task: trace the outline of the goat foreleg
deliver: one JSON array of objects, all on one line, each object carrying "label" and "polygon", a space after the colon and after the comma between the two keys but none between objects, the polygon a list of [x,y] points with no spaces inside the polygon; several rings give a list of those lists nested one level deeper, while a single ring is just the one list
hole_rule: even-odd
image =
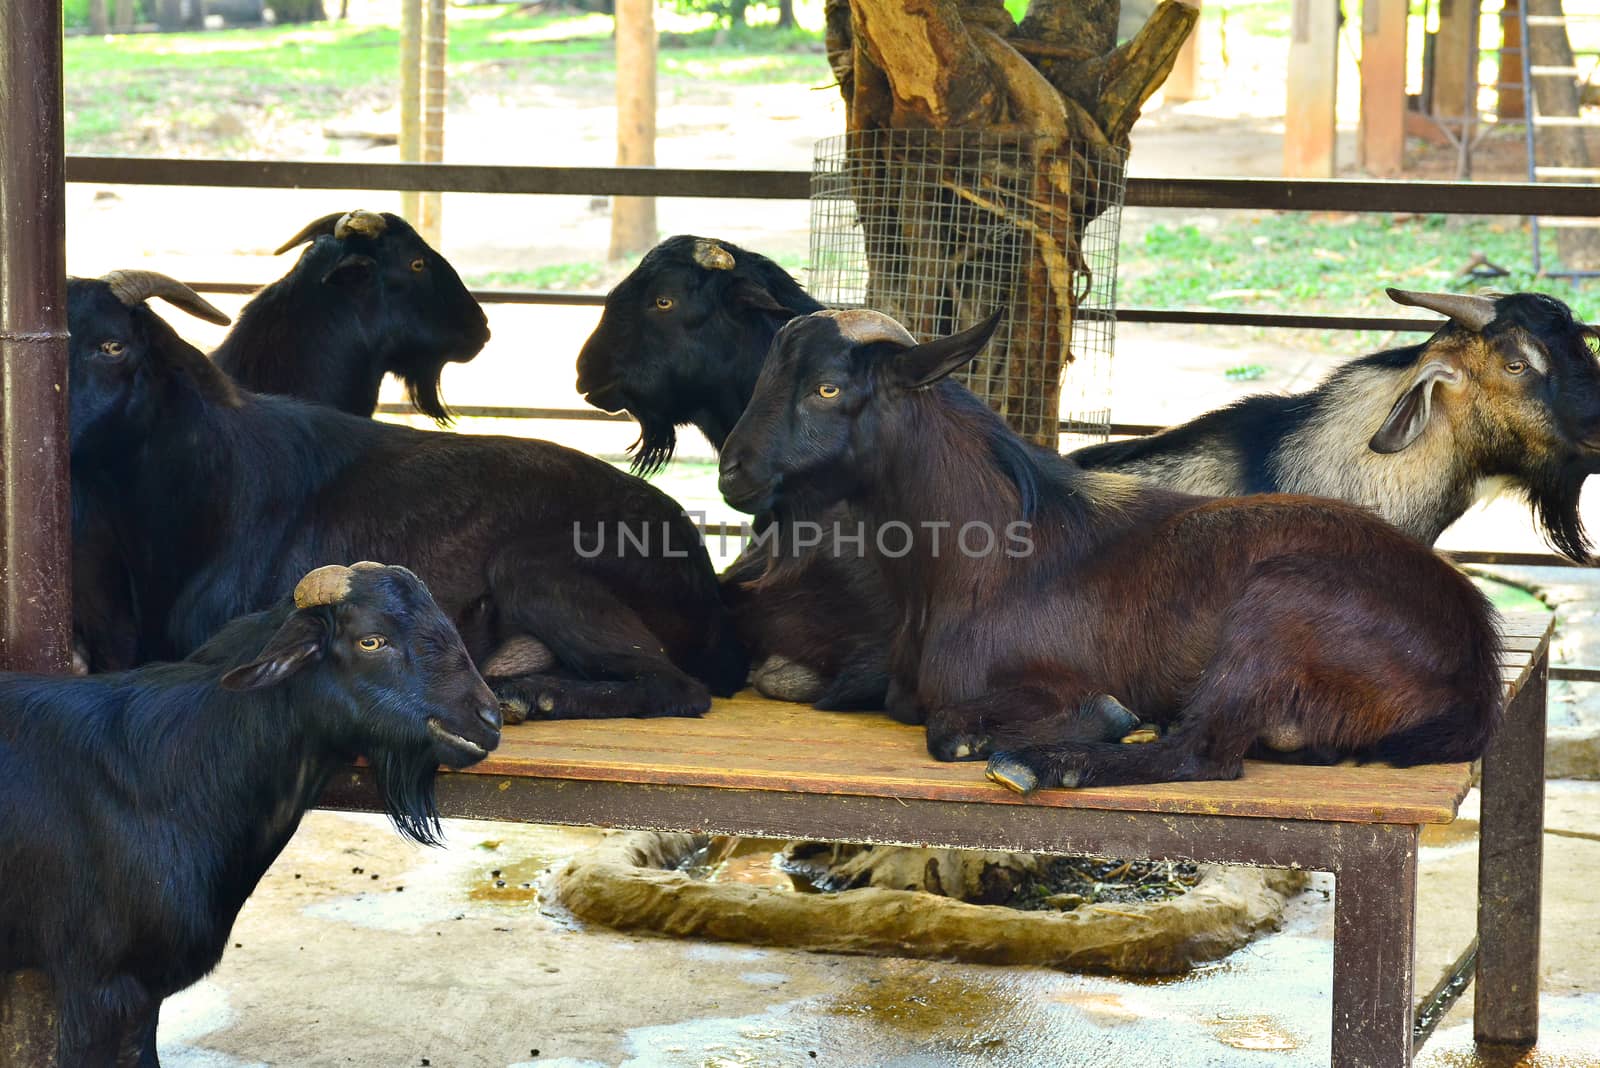
[{"label": "goat foreleg", "polygon": [[975,698],[930,706],[927,713],[927,742],[930,753],[938,760],[982,759],[998,749],[1030,745],[1046,740],[1117,741],[1139,726],[1139,717],[1109,694],[1091,691],[1067,671],[1050,670],[1042,674],[1035,673],[991,689]]}]

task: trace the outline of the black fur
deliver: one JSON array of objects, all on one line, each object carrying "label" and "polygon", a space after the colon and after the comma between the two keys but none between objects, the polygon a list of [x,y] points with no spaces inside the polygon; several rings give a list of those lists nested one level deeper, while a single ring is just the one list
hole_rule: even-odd
[{"label": "black fur", "polygon": [[[308,568],[327,559],[384,559],[406,564],[425,576],[443,608],[456,620],[471,618],[467,647],[481,665],[512,638],[534,638],[553,652],[556,668],[502,682],[532,715],[695,715],[709,707],[710,693],[730,693],[743,682],[745,665],[697,531],[676,503],[655,488],[592,457],[543,441],[421,432],[282,397],[239,392],[235,407],[214,400],[202,375],[174,354],[186,345],[146,307],[124,308],[98,282],[74,281],[68,288],[72,333],[72,455],[77,528],[107,531],[97,551],[114,554],[114,563],[84,567],[86,577],[121,569],[130,595],[120,618],[131,633],[86,633],[95,666],[107,666],[106,651],[131,644],[137,661],[183,656],[226,619],[273,602]],[[110,362],[87,340],[110,331],[126,339],[123,355]],[[622,527],[652,538],[650,551],[617,550]],[[576,544],[592,545],[603,530],[608,551],[585,559]],[[115,605],[88,618],[119,617]],[[74,603],[96,598],[88,589]]]},{"label": "black fur", "polygon": [[471,361],[490,338],[485,314],[450,264],[398,215],[382,213],[387,225],[376,238],[353,232],[341,239],[327,233],[315,237],[286,276],[264,288],[247,304],[212,358],[240,384],[252,391],[300,397],[358,415],[370,416],[376,407],[383,377],[392,373],[403,380],[413,406],[443,425],[451,416],[440,395],[440,377],[446,363]]},{"label": "black fur", "polygon": [[[61,1064],[69,1068],[156,1064],[155,1023],[161,1000],[199,979],[219,961],[237,913],[333,773],[360,755],[372,761],[385,805],[400,832],[422,843],[438,843],[432,783],[438,764],[466,767],[498,744],[500,719],[496,699],[473,667],[454,629],[415,576],[401,568],[354,570],[342,601],[297,610],[289,601],[230,623],[186,660],[80,679],[0,674],[0,972],[39,968],[47,974],[59,1004]],[[370,652],[358,644],[376,636],[387,643]]]}]

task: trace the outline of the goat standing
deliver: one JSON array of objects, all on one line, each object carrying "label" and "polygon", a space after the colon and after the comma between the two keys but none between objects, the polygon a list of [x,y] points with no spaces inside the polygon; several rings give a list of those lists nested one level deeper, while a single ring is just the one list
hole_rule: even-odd
[{"label": "goat standing", "polygon": [[455,630],[418,579],[405,569],[368,564],[322,566],[300,579],[291,602],[232,622],[185,661],[78,679],[0,674],[0,973],[39,968],[50,978],[58,1003],[60,1068],[157,1067],[156,1028],[161,1001],[207,974],[221,958],[236,915],[334,772],[360,755],[373,767],[386,809],[403,835],[433,845],[440,833],[432,786],[438,764],[459,768],[478,761],[498,744],[501,721],[495,698],[475,669]]},{"label": "goat standing", "polygon": [[[781,330],[747,409],[722,450],[720,486],[729,503],[746,511],[764,511],[794,497],[851,502],[903,621],[895,637],[890,712],[927,725],[929,751],[942,760],[989,757],[989,776],[1015,789],[1234,777],[1255,745],[1322,759],[1351,755],[1403,763],[1470,760],[1481,754],[1501,715],[1498,643],[1487,602],[1468,580],[1428,549],[1355,505],[1302,497],[1203,498],[1080,469],[1069,461],[1029,448],[979,398],[944,377],[980,352],[999,317],[958,335],[918,346],[904,327],[878,312],[816,312]],[[1149,745],[1116,741],[1140,717],[1173,726]]]}]

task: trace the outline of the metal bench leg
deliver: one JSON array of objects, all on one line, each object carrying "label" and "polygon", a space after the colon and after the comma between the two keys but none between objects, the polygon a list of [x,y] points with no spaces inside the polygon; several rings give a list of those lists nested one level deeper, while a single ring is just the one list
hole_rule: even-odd
[{"label": "metal bench leg", "polygon": [[1412,1063],[1413,993],[1418,828],[1404,825],[1374,825],[1366,829],[1336,871],[1333,994],[1332,1061],[1334,1068],[1406,1068]]},{"label": "metal bench leg", "polygon": [[1548,657],[1547,651],[1507,710],[1505,720],[1482,763],[1478,913],[1479,950],[1474,995],[1474,1030],[1477,1041],[1530,1046],[1538,1035],[1539,948],[1542,866],[1546,700]]}]

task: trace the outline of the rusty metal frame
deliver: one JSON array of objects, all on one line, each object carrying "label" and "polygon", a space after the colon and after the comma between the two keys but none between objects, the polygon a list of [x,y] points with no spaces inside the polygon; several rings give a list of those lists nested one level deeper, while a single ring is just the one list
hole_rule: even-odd
[{"label": "rusty metal frame", "polygon": [[[1408,1065],[1428,1030],[1415,1016],[1414,964],[1419,826],[1081,809],[1070,810],[925,799],[543,778],[467,774],[441,774],[437,786],[441,812],[452,817],[603,827],[959,848],[1239,863],[1329,871],[1335,878],[1332,1063],[1337,1068]],[[1538,1028],[1538,933],[1543,821],[1542,798],[1548,640],[1539,646],[1527,681],[1508,704],[1506,721],[1483,760],[1475,1030],[1482,1042],[1532,1045]],[[369,771],[356,767],[336,778],[318,806],[349,811],[382,811]],[[1446,993],[1425,1006],[1434,1019],[1446,1012],[1454,998]]]}]

